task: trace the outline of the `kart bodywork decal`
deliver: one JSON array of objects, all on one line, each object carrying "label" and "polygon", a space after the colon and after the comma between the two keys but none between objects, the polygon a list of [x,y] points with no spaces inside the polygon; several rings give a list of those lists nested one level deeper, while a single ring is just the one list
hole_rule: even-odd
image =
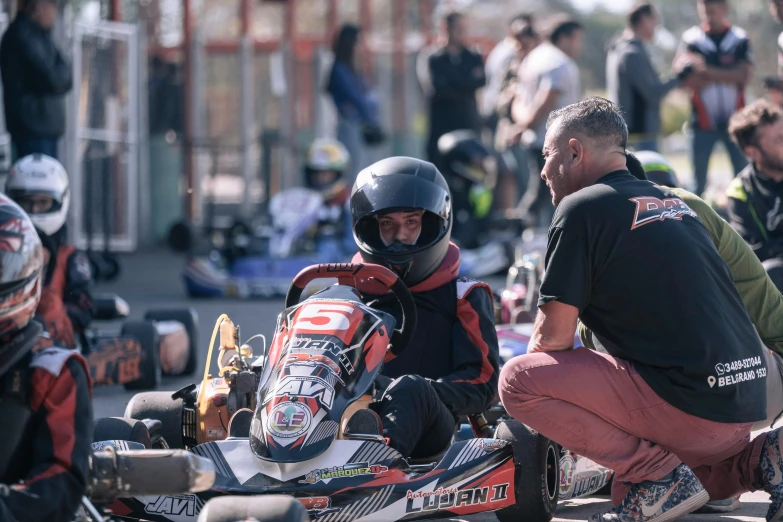
[{"label": "kart bodywork decal", "polygon": [[394,449],[378,442],[364,442],[361,447],[346,463],[375,462],[382,462],[402,458],[401,454]]},{"label": "kart bodywork decal", "polygon": [[196,454],[209,459],[215,464],[217,474],[229,480],[236,480],[237,478],[233,471],[234,467],[229,464],[217,442],[208,442],[194,447],[191,451]]},{"label": "kart bodywork decal", "polygon": [[344,507],[338,512],[329,514],[317,520],[324,522],[351,522],[381,509],[385,506],[392,494],[395,486],[391,485],[363,498],[360,498]]}]

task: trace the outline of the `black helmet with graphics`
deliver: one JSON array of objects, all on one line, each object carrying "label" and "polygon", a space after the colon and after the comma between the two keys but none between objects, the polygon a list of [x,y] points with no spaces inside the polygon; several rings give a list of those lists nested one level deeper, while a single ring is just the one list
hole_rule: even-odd
[{"label": "black helmet with graphics", "polygon": [[[364,262],[384,265],[396,271],[409,287],[423,281],[437,270],[448,251],[452,225],[452,200],[447,181],[432,163],[409,157],[398,156],[381,160],[361,171],[358,175],[352,190],[350,203],[354,237]],[[398,241],[386,244],[381,235],[377,217],[391,212],[423,210],[420,235],[412,244],[404,244]]]}]

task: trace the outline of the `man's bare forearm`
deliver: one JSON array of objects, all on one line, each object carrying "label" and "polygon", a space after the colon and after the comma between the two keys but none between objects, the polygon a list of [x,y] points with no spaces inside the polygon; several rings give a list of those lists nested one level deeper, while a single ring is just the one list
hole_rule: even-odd
[{"label": "man's bare forearm", "polygon": [[749,64],[744,64],[737,67],[728,69],[712,67],[707,67],[704,74],[705,78],[706,79],[711,82],[742,85],[747,85],[750,79],[752,69]]}]

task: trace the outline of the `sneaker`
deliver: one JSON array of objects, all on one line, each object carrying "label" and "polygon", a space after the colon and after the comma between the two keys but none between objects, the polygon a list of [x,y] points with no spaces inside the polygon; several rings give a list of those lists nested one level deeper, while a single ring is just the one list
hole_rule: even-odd
[{"label": "sneaker", "polygon": [[762,447],[760,463],[760,468],[765,491],[771,495],[771,503],[766,516],[767,522],[783,520],[783,471],[783,460],[780,437],[780,428],[775,430],[768,432],[767,437]]},{"label": "sneaker", "polygon": [[741,503],[738,496],[727,499],[723,500],[710,501],[706,504],[694,512],[697,514],[705,514],[724,513],[731,512],[741,507]]},{"label": "sneaker", "polygon": [[630,490],[621,503],[616,509],[608,513],[592,515],[589,522],[665,522],[674,520],[694,511],[709,501],[709,495],[693,472],[685,464],[680,464],[674,471],[662,479],[654,481],[647,481],[637,484],[632,484]]},{"label": "sneaker", "polygon": [[343,433],[347,439],[352,435],[370,435],[383,436],[383,428],[381,418],[375,411],[368,409],[360,409],[355,412],[348,421]]}]

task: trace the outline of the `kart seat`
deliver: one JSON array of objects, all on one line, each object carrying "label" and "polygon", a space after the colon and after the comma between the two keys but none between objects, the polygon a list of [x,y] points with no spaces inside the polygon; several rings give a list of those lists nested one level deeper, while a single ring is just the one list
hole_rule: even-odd
[{"label": "kart seat", "polygon": [[446,446],[438,453],[434,455],[426,457],[418,457],[414,458],[412,457],[408,458],[409,465],[425,465],[439,462],[450,448],[454,441],[454,439],[452,439],[451,443]]},{"label": "kart seat", "polygon": [[229,422],[228,431],[228,439],[245,438],[249,438],[250,428],[254,413],[253,411],[247,408],[243,408],[235,412]]}]

